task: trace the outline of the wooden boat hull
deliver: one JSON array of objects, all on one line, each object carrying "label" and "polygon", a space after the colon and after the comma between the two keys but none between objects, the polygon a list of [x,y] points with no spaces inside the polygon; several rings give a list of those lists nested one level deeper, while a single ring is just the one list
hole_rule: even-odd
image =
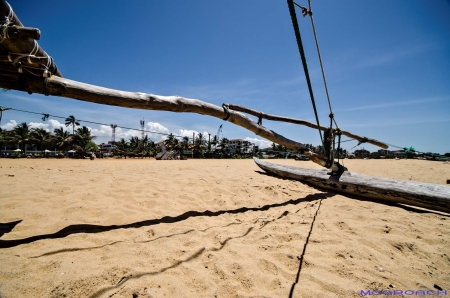
[{"label": "wooden boat hull", "polygon": [[450,186],[434,184],[403,180],[366,176],[350,172],[344,172],[339,180],[331,179],[326,169],[320,170],[309,169],[266,162],[254,158],[255,163],[262,169],[271,174],[284,178],[300,181],[309,185],[339,193],[349,194],[371,199],[375,199],[421,207],[450,213]]}]

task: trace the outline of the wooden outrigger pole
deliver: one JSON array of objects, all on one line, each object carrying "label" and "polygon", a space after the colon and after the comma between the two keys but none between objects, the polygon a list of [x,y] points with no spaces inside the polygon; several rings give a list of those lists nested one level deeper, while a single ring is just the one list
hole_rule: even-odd
[{"label": "wooden outrigger pole", "polygon": [[[24,28],[8,3],[4,0],[0,0],[0,23],[4,19],[0,27],[0,87],[3,88],[41,94],[70,98],[95,103],[136,109],[157,110],[175,112],[185,112],[206,115],[222,119],[240,126],[268,140],[295,150],[303,151],[312,161],[322,166],[326,166],[334,172],[340,171],[343,167],[335,162],[329,163],[328,157],[312,152],[303,144],[294,141],[266,128],[237,111],[245,112],[258,117],[272,120],[289,122],[308,126],[314,128],[320,127],[303,120],[265,114],[251,109],[235,105],[225,104],[222,107],[196,99],[191,99],[178,96],[162,96],[137,92],[129,92],[116,90],[65,79],[55,65],[52,58],[40,48],[36,41],[40,35],[39,30],[34,28]],[[449,200],[434,205],[434,189],[429,189],[429,196],[425,193],[422,199],[426,201],[429,197],[428,208],[444,211],[450,211],[450,205]],[[370,143],[386,149],[387,145],[379,141],[358,136],[342,130],[342,134],[361,141]],[[400,203],[407,203],[408,199],[404,193],[394,189],[393,198],[398,197]],[[376,184],[372,186],[383,192],[383,185]],[[446,198],[450,197],[450,189]],[[338,179],[333,182],[339,184]],[[403,187],[409,187],[405,183]],[[328,129],[321,126],[323,130]]]}]

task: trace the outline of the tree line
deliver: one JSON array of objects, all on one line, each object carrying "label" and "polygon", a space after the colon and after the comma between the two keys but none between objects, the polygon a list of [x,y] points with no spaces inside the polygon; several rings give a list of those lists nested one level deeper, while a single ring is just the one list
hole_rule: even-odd
[{"label": "tree line", "polygon": [[72,126],[72,134],[61,127],[56,128],[52,133],[42,128],[31,128],[30,125],[25,122],[18,124],[10,130],[0,130],[0,154],[5,146],[12,145],[17,145],[21,151],[16,153],[17,156],[24,154],[26,145],[28,150],[40,150],[44,156],[47,149],[57,149],[60,151],[72,150],[81,155],[86,155],[90,152],[94,152],[98,150],[98,146],[92,141],[97,138],[91,135],[90,130],[85,126],[80,127],[75,130],[75,126],[79,126],[78,122],[72,115],[65,119],[65,126]]}]

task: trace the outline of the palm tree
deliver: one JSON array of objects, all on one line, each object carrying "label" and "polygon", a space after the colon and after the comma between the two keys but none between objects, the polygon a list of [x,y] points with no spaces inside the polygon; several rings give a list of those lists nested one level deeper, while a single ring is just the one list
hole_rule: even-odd
[{"label": "palm tree", "polygon": [[69,132],[65,131],[64,131],[62,127],[61,127],[54,129],[54,135],[52,136],[53,140],[54,143],[56,147],[62,150],[65,150],[68,146],[72,140],[72,138]]},{"label": "palm tree", "polygon": [[141,140],[143,148],[143,153],[144,157],[152,157],[156,155],[156,145],[152,140],[148,139],[148,138],[147,134],[144,138],[144,139]]},{"label": "palm tree", "polygon": [[127,154],[129,151],[129,146],[128,142],[126,142],[124,138],[120,138],[122,139],[120,141],[115,143],[115,145],[114,154],[117,155],[124,156],[126,160]]},{"label": "palm tree", "polygon": [[12,136],[12,131],[8,131],[2,130],[0,127],[0,156],[2,152],[2,148],[11,142]]},{"label": "palm tree", "polygon": [[22,150],[24,153],[25,148],[25,144],[29,143],[30,141],[30,130],[29,125],[25,122],[23,122],[14,127],[12,134],[12,138],[15,143],[19,144],[19,148],[20,146]]},{"label": "palm tree", "polygon": [[142,153],[143,149],[142,143],[140,139],[136,136],[130,138],[129,145],[130,151],[133,155],[133,157],[138,156]]},{"label": "palm tree", "polygon": [[211,141],[211,143],[214,147],[214,152],[216,149],[217,143],[218,145],[220,141],[217,135],[215,135]]},{"label": "palm tree", "polygon": [[90,151],[91,149],[92,151],[95,144],[91,141],[97,138],[95,137],[97,136],[92,136],[90,130],[85,126],[81,127],[76,130],[74,135],[72,135],[72,144],[73,144],[75,148],[74,149],[83,155]]},{"label": "palm tree", "polygon": [[73,115],[70,115],[69,117],[65,119],[65,123],[66,127],[72,125],[73,129],[73,134],[75,134],[74,127],[76,126],[80,126],[80,124],[75,118]]},{"label": "palm tree", "polygon": [[86,142],[75,145],[75,149],[79,155],[84,157],[85,156],[92,152],[98,151],[98,147],[94,142],[90,141]]},{"label": "palm tree", "polygon": [[75,139],[82,139],[86,141],[90,141],[96,139],[96,136],[92,136],[91,133],[91,131],[86,126],[82,126],[82,127],[77,129],[76,134],[72,137]]},{"label": "palm tree", "polygon": [[46,150],[48,145],[50,145],[52,138],[49,132],[42,128],[33,128],[30,133],[30,142],[38,145],[44,154],[45,157],[45,151]]},{"label": "palm tree", "polygon": [[228,151],[229,141],[227,138],[223,138],[220,140],[221,152],[223,153],[227,151]]},{"label": "palm tree", "polygon": [[167,137],[165,141],[165,143],[166,147],[170,150],[172,150],[173,146],[175,143],[176,138],[175,137],[171,132]]},{"label": "palm tree", "polygon": [[189,137],[185,136],[184,136],[181,141],[180,146],[181,144],[181,149],[186,150],[190,149],[189,148]]},{"label": "palm tree", "polygon": [[194,142],[194,153],[198,153],[201,156],[203,156],[204,152],[203,150],[206,144],[206,140],[202,133],[199,133],[196,138]]}]

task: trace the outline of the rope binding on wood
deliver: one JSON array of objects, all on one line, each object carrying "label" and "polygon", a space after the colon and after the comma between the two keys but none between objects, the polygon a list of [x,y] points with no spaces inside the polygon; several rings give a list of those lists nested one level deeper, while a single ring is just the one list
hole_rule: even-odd
[{"label": "rope binding on wood", "polygon": [[222,106],[224,110],[225,113],[226,111],[226,117],[222,119],[226,121],[229,119],[230,115],[229,109],[228,108],[226,104],[224,104],[226,103],[222,104]]}]

